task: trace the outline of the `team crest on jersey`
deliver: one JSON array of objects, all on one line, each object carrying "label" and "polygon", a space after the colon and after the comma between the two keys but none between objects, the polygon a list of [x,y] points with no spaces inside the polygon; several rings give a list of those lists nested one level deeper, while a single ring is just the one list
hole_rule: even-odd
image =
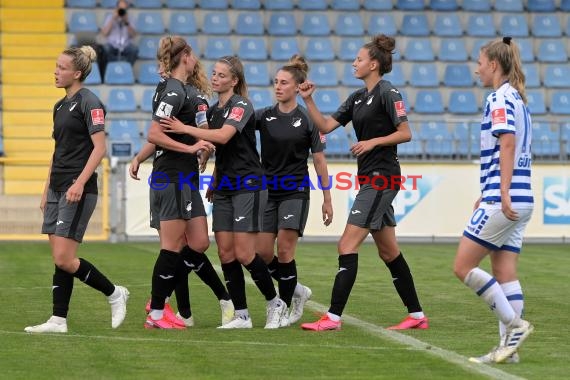
[{"label": "team crest on jersey", "polygon": [[228,119],[230,119],[240,122],[245,112],[244,108],[240,107],[233,107],[231,110],[231,112],[228,117]]},{"label": "team crest on jersey", "polygon": [[366,104],[369,105],[371,104],[374,97],[374,95],[372,95],[367,99]]},{"label": "team crest on jersey", "polygon": [[505,124],[506,122],[506,112],[505,108],[500,108],[492,111],[492,123],[493,125],[498,124]]},{"label": "team crest on jersey", "polygon": [[169,117],[171,114],[173,107],[173,106],[165,102],[161,102],[158,107],[155,113],[156,116],[161,117]]},{"label": "team crest on jersey", "polygon": [[104,113],[103,109],[99,109],[93,109],[89,112],[91,112],[91,118],[94,126],[95,125],[104,125],[105,121]]},{"label": "team crest on jersey", "polygon": [[301,126],[302,120],[301,118],[296,117],[292,119],[294,120],[293,121],[292,126],[296,128],[300,126]]},{"label": "team crest on jersey", "polygon": [[399,117],[404,117],[406,116],[406,112],[404,102],[402,101],[395,101],[394,104],[396,112],[396,115]]}]

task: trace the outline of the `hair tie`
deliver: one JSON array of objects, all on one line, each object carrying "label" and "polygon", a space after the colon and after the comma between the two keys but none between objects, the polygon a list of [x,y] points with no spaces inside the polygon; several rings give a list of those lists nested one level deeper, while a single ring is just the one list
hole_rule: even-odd
[{"label": "hair tie", "polygon": [[512,38],[513,37],[507,36],[505,38],[504,36],[502,40],[503,42],[504,43],[508,45],[510,45]]}]

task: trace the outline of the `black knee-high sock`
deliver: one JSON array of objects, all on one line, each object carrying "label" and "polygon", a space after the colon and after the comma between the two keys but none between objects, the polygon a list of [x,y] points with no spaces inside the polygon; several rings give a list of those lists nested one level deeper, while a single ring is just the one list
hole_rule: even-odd
[{"label": "black knee-high sock", "polygon": [[279,263],[279,280],[278,285],[280,298],[290,307],[295,288],[297,284],[297,272],[295,260],[290,261],[292,262],[286,263]]},{"label": "black knee-high sock", "polygon": [[185,246],[181,252],[185,260],[189,260],[194,266],[194,271],[205,284],[209,286],[219,300],[229,300],[230,298],[229,294],[206,254],[195,251],[188,246]]},{"label": "black knee-high sock", "polygon": [[193,269],[186,264],[181,252],[179,255],[176,273],[176,285],[174,290],[176,298],[177,306],[179,312],[182,317],[186,318],[190,318],[192,314],[191,309],[188,278],[189,274]]},{"label": "black knee-high sock", "polygon": [[86,284],[95,289],[98,290],[107,296],[109,296],[115,291],[115,286],[110,282],[108,278],[98,271],[96,267],[86,260],[82,258],[79,258],[80,264],[77,270],[73,275],[75,277],[79,279]]},{"label": "black knee-high sock", "polygon": [[279,281],[279,266],[278,257],[274,255],[272,261],[268,264],[267,265],[269,272],[271,276],[274,280]]},{"label": "black knee-high sock", "polygon": [[274,299],[277,295],[271,277],[267,268],[267,266],[258,254],[255,254],[254,258],[250,264],[245,265],[246,269],[250,272],[251,276],[259,290],[261,291],[267,301]]},{"label": "black knee-high sock", "polygon": [[55,266],[55,271],[53,276],[52,285],[53,311],[52,315],[60,317],[66,318],[68,312],[70,300],[72,294],[74,279],[73,275],[60,269],[59,267]]},{"label": "black knee-high sock", "polygon": [[338,260],[339,262],[339,269],[336,275],[333,287],[329,312],[336,315],[341,316],[349,297],[352,288],[356,279],[358,268],[358,253],[351,253],[344,255],[340,255]]},{"label": "black knee-high sock", "polygon": [[226,283],[226,286],[233,302],[235,310],[243,310],[247,309],[247,305],[245,289],[245,280],[243,270],[241,264],[236,260],[222,265],[222,269]]},{"label": "black knee-high sock", "polygon": [[155,264],[152,277],[151,308],[153,310],[163,310],[164,308],[165,298],[171,295],[176,285],[177,265],[179,257],[177,253],[169,250],[161,249]]},{"label": "black knee-high sock", "polygon": [[402,253],[400,251],[400,255],[395,259],[386,265],[390,271],[394,285],[403,303],[407,308],[409,313],[422,311],[415,288],[413,278],[408,265]]}]

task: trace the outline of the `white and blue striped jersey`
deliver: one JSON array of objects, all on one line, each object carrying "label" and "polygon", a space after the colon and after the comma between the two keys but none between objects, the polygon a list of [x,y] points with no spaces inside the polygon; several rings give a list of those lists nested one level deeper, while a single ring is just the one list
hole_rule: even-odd
[{"label": "white and blue striped jersey", "polygon": [[504,133],[514,133],[516,142],[515,149],[514,168],[510,191],[512,207],[522,209],[533,208],[533,196],[531,188],[531,141],[532,125],[529,111],[517,90],[507,82],[488,96],[481,125],[481,152],[480,181],[482,197],[481,206],[487,208],[501,208],[500,183],[500,167],[499,160],[500,152],[499,136]]}]

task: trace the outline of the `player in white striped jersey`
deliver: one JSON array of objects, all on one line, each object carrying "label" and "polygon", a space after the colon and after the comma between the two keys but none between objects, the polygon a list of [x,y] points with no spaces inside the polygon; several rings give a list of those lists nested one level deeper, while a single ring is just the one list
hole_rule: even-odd
[{"label": "player in white striped jersey", "polygon": [[[499,318],[500,342],[489,354],[469,360],[480,363],[518,362],[518,348],[533,330],[533,325],[522,319],[523,299],[521,285],[517,278],[517,262],[522,244],[523,232],[530,219],[533,208],[533,197],[530,183],[531,169],[531,119],[526,105],[525,84],[518,47],[509,36],[488,43],[481,48],[477,72],[483,85],[494,90],[487,98],[481,125],[481,169],[480,173],[481,197],[476,201],[473,214],[465,229],[458,248],[454,266],[455,275],[486,302]],[[490,253],[493,276],[478,267],[479,263]]]}]

